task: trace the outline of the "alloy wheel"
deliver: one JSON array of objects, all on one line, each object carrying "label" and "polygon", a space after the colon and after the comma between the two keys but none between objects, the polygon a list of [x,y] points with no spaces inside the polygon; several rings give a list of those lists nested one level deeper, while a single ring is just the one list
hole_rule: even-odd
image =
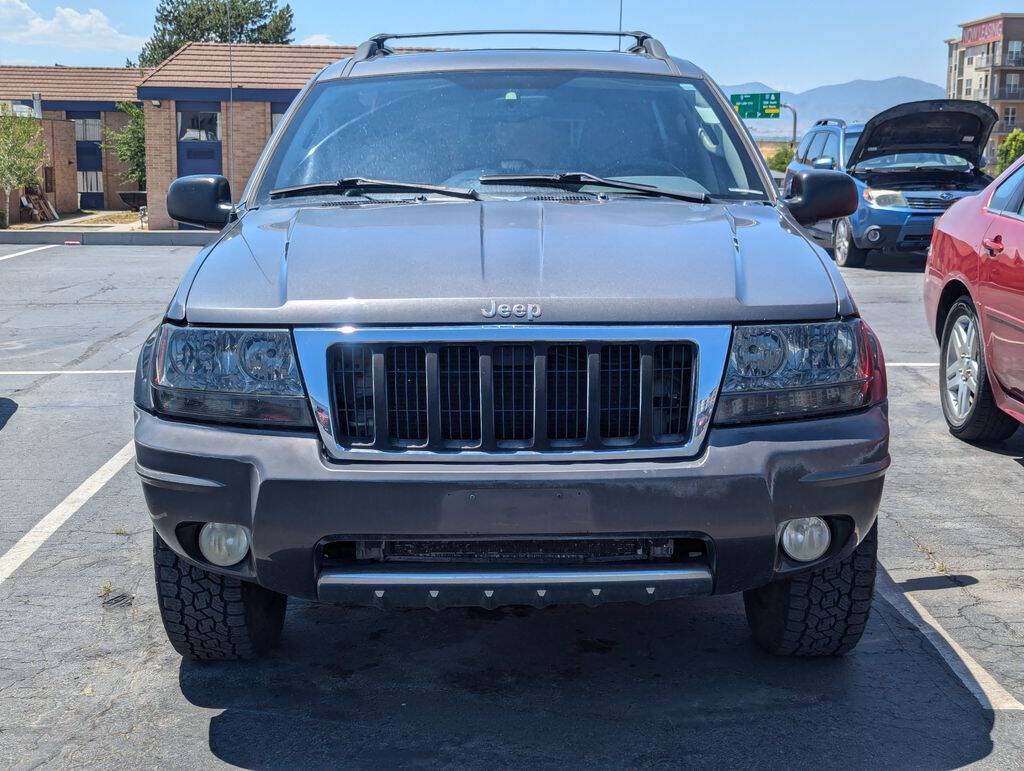
[{"label": "alloy wheel", "polygon": [[845,220],[840,220],[836,225],[834,241],[834,252],[838,262],[845,262],[848,255],[849,245],[849,227]]},{"label": "alloy wheel", "polygon": [[961,422],[967,419],[978,396],[979,388],[978,381],[980,361],[980,339],[976,320],[973,316],[965,313],[957,318],[951,327],[945,355],[945,396],[949,413],[956,421]]}]

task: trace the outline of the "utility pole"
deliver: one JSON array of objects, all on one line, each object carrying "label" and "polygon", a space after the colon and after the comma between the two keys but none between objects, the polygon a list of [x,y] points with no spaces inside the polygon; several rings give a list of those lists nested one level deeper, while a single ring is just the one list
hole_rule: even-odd
[{"label": "utility pole", "polygon": [[784,103],[780,106],[789,109],[792,113],[792,129],[791,148],[795,147],[797,139],[797,111],[792,105]]}]

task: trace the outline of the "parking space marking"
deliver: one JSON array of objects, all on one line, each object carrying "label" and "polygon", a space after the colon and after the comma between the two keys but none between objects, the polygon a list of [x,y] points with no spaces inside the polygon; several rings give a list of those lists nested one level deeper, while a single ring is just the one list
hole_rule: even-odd
[{"label": "parking space marking", "polygon": [[54,375],[97,375],[120,374],[135,374],[135,369],[125,369],[123,370],[0,370],[0,376],[31,376]]},{"label": "parking space marking", "polygon": [[939,362],[887,362],[885,367],[906,367],[910,368],[917,367],[926,368],[939,366]]},{"label": "parking space marking", "polygon": [[985,709],[1005,711],[1024,711],[1024,705],[1011,694],[965,650],[960,646],[929,612],[908,592],[903,592],[887,574],[881,572],[878,576],[877,589],[884,599],[925,636],[954,673]]},{"label": "parking space marking", "polygon": [[0,558],[0,584],[7,580],[29,557],[119,471],[134,457],[134,441],[129,441],[124,447],[73,491],[30,530],[4,554]]},{"label": "parking space marking", "polygon": [[0,255],[0,261],[4,261],[16,257],[47,249],[53,248],[59,244],[49,244],[28,249],[6,255]]}]

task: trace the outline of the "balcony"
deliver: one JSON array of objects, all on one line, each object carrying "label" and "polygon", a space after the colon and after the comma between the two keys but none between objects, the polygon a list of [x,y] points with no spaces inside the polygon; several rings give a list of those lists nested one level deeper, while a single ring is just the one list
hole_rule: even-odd
[{"label": "balcony", "polygon": [[983,55],[978,55],[973,57],[973,66],[976,70],[979,69],[995,67],[1014,68],[1024,68],[1024,52],[1013,51],[1013,52],[997,50],[994,55],[987,54]]},{"label": "balcony", "polygon": [[1023,124],[1019,124],[1015,121],[1000,120],[994,124],[992,132],[993,136],[998,135],[1005,135],[1017,128],[1020,128]]},{"label": "balcony", "polygon": [[1019,85],[1011,85],[998,88],[993,88],[991,92],[991,100],[1024,100],[1024,89]]}]

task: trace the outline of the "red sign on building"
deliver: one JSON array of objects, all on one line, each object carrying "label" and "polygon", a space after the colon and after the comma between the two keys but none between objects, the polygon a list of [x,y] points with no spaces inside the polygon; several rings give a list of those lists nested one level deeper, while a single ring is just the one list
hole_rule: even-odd
[{"label": "red sign on building", "polygon": [[1001,18],[963,27],[962,44],[964,47],[987,43],[1001,39],[1003,35],[1003,20]]}]

